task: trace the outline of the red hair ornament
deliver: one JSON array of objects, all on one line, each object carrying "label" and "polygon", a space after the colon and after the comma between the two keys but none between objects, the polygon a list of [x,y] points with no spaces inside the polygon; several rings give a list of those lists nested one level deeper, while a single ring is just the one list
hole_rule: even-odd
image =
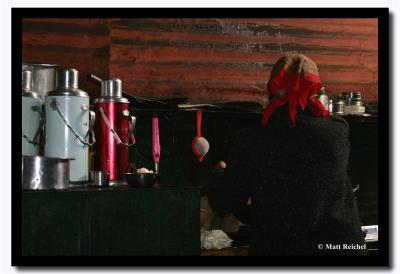
[{"label": "red hair ornament", "polygon": [[304,74],[303,78],[299,73],[289,74],[288,71],[282,68],[279,71],[275,77],[271,78],[268,84],[268,91],[275,96],[265,110],[261,121],[261,125],[265,126],[273,112],[278,108],[288,103],[290,120],[291,120],[291,126],[294,127],[297,113],[297,107],[299,106],[304,110],[308,103],[312,113],[316,117],[327,117],[331,114],[318,99],[314,95],[318,93],[322,86],[318,75],[314,74]]}]

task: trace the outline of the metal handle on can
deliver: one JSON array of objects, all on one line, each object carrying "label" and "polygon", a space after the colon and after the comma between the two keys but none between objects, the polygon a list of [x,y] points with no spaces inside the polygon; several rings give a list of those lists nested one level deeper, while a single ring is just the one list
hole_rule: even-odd
[{"label": "metal handle on can", "polygon": [[38,112],[40,116],[39,126],[33,138],[33,140],[30,140],[28,136],[25,134],[23,134],[23,138],[25,138],[26,139],[28,143],[32,144],[35,146],[40,145],[38,146],[42,146],[45,144],[36,140],[39,138],[41,130],[43,130],[44,125],[44,121],[43,112],[39,110],[37,106],[32,106],[31,109],[34,112]]},{"label": "metal handle on can", "polygon": [[94,144],[96,141],[94,129],[95,122],[96,116],[95,112],[92,110],[90,110],[89,113],[89,127],[87,132],[85,136],[85,139],[88,139],[89,137],[90,132],[92,136],[92,140]]},{"label": "metal handle on can", "polygon": [[58,106],[59,104],[57,100],[58,99],[53,98],[50,104],[50,107],[58,113],[62,119],[65,124],[70,130],[78,139],[81,143],[90,147],[92,147],[93,146],[95,142],[94,141],[91,143],[85,140],[86,139],[86,135],[84,140],[69,123],[66,119],[64,115],[61,111]]},{"label": "metal handle on can", "polygon": [[118,145],[123,145],[127,147],[129,147],[135,144],[136,142],[133,136],[132,142],[133,143],[129,144],[129,138],[130,140],[133,135],[133,132],[136,119],[134,116],[130,116],[130,131],[126,142],[122,142],[121,138],[118,136],[117,132],[113,129],[106,116],[102,107],[99,107],[99,110],[102,117],[108,129],[112,132],[114,137],[117,142]]},{"label": "metal handle on can", "polygon": [[130,116],[129,127],[129,131],[127,139],[127,143],[128,143],[130,138],[132,142],[131,146],[132,145],[136,143],[135,135],[134,137],[133,133],[135,129],[136,121],[136,117],[134,116]]}]

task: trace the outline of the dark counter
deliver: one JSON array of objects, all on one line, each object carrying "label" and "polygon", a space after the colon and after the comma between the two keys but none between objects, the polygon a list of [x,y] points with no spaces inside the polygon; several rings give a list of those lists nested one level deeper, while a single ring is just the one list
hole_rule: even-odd
[{"label": "dark counter", "polygon": [[38,255],[200,255],[199,206],[200,191],[196,187],[161,187],[157,189],[144,189],[124,187],[102,190],[90,188],[61,191],[23,191],[22,196],[22,252],[23,256]]}]

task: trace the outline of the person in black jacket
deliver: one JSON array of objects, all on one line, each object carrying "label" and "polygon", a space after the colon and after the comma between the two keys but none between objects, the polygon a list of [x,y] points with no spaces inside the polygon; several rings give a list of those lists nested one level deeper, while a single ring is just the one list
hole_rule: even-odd
[{"label": "person in black jacket", "polygon": [[240,215],[251,196],[251,209],[250,213],[251,233],[249,255],[366,255],[367,251],[362,232],[360,218],[347,171],[350,146],[348,138],[349,130],[347,122],[339,117],[331,116],[314,96],[321,87],[316,66],[310,59],[302,55],[286,55],[277,62],[272,71],[268,87],[272,99],[265,112],[260,126],[239,131],[233,138],[231,152],[227,159],[223,175],[210,185],[207,196],[211,207],[216,213],[231,213]]}]

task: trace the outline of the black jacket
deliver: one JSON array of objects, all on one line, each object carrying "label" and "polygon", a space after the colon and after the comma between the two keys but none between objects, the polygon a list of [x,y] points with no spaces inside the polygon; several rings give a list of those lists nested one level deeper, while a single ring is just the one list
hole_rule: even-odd
[{"label": "black jacket", "polygon": [[358,212],[347,170],[350,145],[348,140],[349,130],[347,122],[340,117],[318,118],[314,117],[307,111],[298,110],[295,127],[291,129],[287,105],[273,112],[268,125],[241,130],[233,137],[231,149],[227,161],[227,165],[223,177],[209,186],[208,196],[211,207],[218,213],[239,213],[246,204],[250,195],[252,203],[251,224],[250,255],[365,255],[366,251]]}]

